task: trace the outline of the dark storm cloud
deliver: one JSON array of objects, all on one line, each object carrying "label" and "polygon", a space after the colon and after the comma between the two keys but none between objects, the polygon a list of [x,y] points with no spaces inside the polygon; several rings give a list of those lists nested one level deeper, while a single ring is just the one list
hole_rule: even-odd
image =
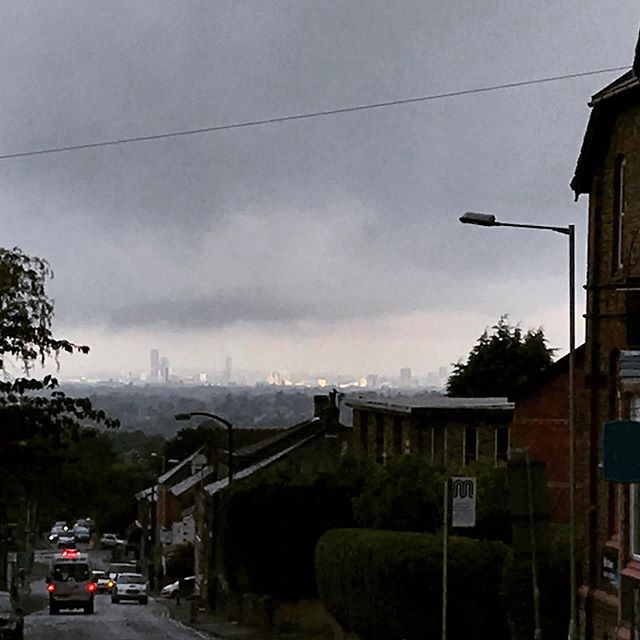
[{"label": "dark storm cloud", "polygon": [[[272,291],[261,289],[228,291],[219,293],[208,298],[201,296],[194,298],[173,297],[163,300],[153,300],[109,311],[108,327],[115,330],[145,328],[194,330],[213,329],[236,323],[262,324],[279,323],[286,324],[300,321],[313,320],[321,322],[332,322],[348,319],[355,315],[352,305],[347,306],[338,301],[333,304],[326,304],[319,300],[307,300],[303,299],[287,300],[285,296],[279,295],[276,286]],[[359,314],[384,312],[386,305],[373,298],[357,312]]]},{"label": "dark storm cloud", "polygon": [[[0,161],[0,222],[11,242],[50,258],[57,275],[55,289],[59,316],[69,322],[100,321],[112,327],[206,327],[242,321],[272,322],[313,317],[327,320],[417,309],[470,309],[486,304],[485,282],[550,277],[564,262],[564,248],[555,238],[502,236],[461,228],[456,219],[468,207],[535,222],[582,222],[582,211],[573,205],[568,185],[587,117],[586,100],[606,79],[594,79],[260,128],[4,162]],[[525,1],[447,2],[360,0],[345,3],[313,0],[184,2],[162,0],[126,2],[24,0],[0,5],[0,87],[0,150],[7,152],[148,134],[459,89],[632,62],[636,12],[631,0],[614,16],[596,1],[561,0],[540,10]],[[574,15],[580,24],[569,29],[565,16]]]}]

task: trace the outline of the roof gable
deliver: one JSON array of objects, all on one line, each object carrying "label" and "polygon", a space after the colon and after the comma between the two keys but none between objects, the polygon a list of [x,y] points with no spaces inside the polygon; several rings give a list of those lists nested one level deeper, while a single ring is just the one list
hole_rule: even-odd
[{"label": "roof gable", "polygon": [[594,169],[602,155],[607,149],[612,130],[615,114],[629,104],[628,100],[640,103],[640,32],[636,45],[632,69],[628,71],[608,85],[593,95],[589,105],[592,109],[574,174],[570,187],[574,192],[576,201],[581,193],[589,193],[591,188],[591,182]]}]

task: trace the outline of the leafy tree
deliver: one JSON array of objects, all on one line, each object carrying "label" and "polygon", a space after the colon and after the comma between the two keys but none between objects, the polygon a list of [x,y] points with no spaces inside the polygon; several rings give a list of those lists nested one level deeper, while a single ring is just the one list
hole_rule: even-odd
[{"label": "leafy tree", "polygon": [[[27,255],[18,248],[8,249],[0,248],[0,398],[0,487],[0,499],[15,496],[11,488],[19,485],[28,495],[41,490],[43,485],[42,472],[38,475],[38,468],[48,469],[52,465],[61,469],[70,446],[79,444],[86,436],[83,429],[86,422],[117,428],[118,422],[107,416],[104,411],[95,409],[87,398],[71,398],[58,389],[58,381],[49,374],[39,379],[30,375],[36,364],[44,365],[48,358],[53,358],[57,364],[59,353],[87,353],[90,348],[62,339],[55,338],[52,333],[53,303],[45,292],[46,280],[54,276],[46,260]],[[9,372],[17,367],[23,374],[16,377]]]},{"label": "leafy tree", "polygon": [[445,476],[444,469],[431,466],[420,456],[403,456],[392,460],[387,466],[371,466],[366,474],[362,493],[353,500],[354,514],[357,525],[364,528],[430,532],[435,532],[442,523],[442,487]]},{"label": "leafy tree", "polygon": [[447,395],[459,397],[511,397],[517,389],[536,377],[552,364],[554,349],[548,348],[542,328],[531,329],[524,333],[520,327],[510,325],[506,314],[489,330],[485,330],[471,351],[466,362],[459,362],[453,365],[453,371],[447,382]]}]

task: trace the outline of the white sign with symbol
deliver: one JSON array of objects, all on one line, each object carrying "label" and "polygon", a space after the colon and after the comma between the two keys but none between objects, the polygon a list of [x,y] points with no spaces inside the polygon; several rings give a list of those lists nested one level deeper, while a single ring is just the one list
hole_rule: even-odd
[{"label": "white sign with symbol", "polygon": [[452,517],[451,526],[456,527],[474,527],[476,523],[476,477],[452,477]]}]

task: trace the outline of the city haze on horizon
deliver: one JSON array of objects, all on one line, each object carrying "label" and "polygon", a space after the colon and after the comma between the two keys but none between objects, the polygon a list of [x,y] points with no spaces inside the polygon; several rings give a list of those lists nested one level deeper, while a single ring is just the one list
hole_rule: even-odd
[{"label": "city haze on horizon", "polygon": [[[567,352],[567,239],[552,233],[462,226],[457,219],[466,210],[487,211],[506,221],[577,226],[577,343],[583,339],[586,198],[575,204],[569,186],[589,115],[588,98],[622,73],[607,74],[309,120],[119,146],[0,161],[0,220],[3,244],[48,259],[56,275],[47,288],[56,305],[55,335],[92,347],[89,355],[61,356],[61,379],[101,371],[146,371],[153,347],[168,357],[174,369],[222,372],[229,355],[236,370],[397,376],[407,366],[417,378],[465,359],[482,332],[506,314],[524,330],[542,328],[558,358]],[[596,0],[560,0],[542,11],[524,0],[440,3],[409,0],[398,7],[383,0],[339,4],[284,0],[187,4],[175,1],[104,4],[96,2],[29,0],[0,7],[3,100],[0,104],[0,154],[225,124],[496,85],[632,64],[640,14],[634,1],[623,0],[615,13]]]}]

